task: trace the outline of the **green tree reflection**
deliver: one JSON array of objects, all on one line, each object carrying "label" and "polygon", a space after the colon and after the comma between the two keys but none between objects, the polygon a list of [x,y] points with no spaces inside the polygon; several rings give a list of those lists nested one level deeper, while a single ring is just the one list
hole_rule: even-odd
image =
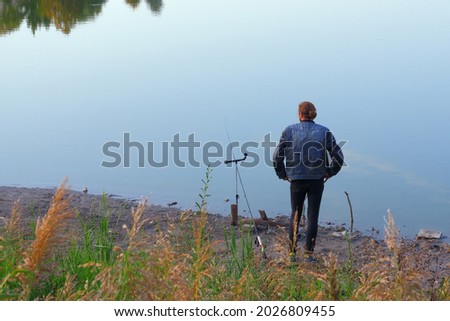
[{"label": "green tree reflection", "polygon": [[[18,29],[24,20],[33,33],[38,29],[42,27],[48,28],[52,25],[65,34],[69,34],[76,24],[95,19],[101,12],[103,7],[109,0],[0,0],[0,35],[8,34]],[[163,6],[162,0],[146,0],[149,8],[154,14],[159,14]],[[127,4],[135,8],[140,4],[141,0],[124,0]]]},{"label": "green tree reflection", "polygon": [[0,35],[7,34],[19,28],[26,14],[24,9],[20,2],[25,2],[23,1],[8,0],[4,0],[0,2]]},{"label": "green tree reflection", "polygon": [[[145,1],[148,5],[148,6],[153,13],[158,14],[161,12],[163,5],[163,4],[162,0],[147,0]],[[141,2],[141,0],[126,0],[124,1],[134,9],[136,9],[139,5]]]},{"label": "green tree reflection", "polygon": [[72,28],[78,23],[88,21],[96,17],[101,12],[103,4],[104,4],[108,1],[106,0],[39,0],[37,1],[29,1],[29,13],[27,16],[27,23],[34,33],[38,27],[44,26],[47,27],[52,24],[59,30],[66,34],[69,34]]},{"label": "green tree reflection", "polygon": [[146,0],[147,3],[150,9],[153,13],[158,14],[161,12],[163,5],[163,4],[162,0]]},{"label": "green tree reflection", "polygon": [[136,9],[140,3],[140,0],[126,0],[124,1],[134,9]]}]

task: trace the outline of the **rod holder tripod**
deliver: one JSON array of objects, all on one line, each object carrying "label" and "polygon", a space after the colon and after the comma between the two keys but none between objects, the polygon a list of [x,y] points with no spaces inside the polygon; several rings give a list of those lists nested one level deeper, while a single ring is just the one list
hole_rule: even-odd
[{"label": "rod holder tripod", "polygon": [[258,229],[251,210],[243,183],[242,184],[242,179],[239,173],[238,164],[240,162],[245,161],[248,155],[247,153],[244,153],[244,158],[227,160],[223,163],[230,164],[235,163],[235,169],[236,177],[235,175],[236,183],[236,204],[231,204],[231,214],[232,220],[231,224],[234,226],[238,225],[238,203],[240,198],[238,188],[238,182],[240,182],[244,195],[253,223],[253,227],[255,231],[256,236],[255,243],[260,248],[264,259],[267,258],[264,245],[261,238],[258,233]]},{"label": "rod holder tripod", "polygon": [[239,197],[238,184],[238,163],[246,160],[246,159],[248,155],[247,153],[244,153],[244,157],[240,159],[233,159],[224,161],[224,165],[231,164],[235,163],[235,175],[236,193],[235,200],[236,198],[235,204],[231,204],[231,213],[232,221],[231,225],[236,226],[238,221],[238,206],[240,195]]}]

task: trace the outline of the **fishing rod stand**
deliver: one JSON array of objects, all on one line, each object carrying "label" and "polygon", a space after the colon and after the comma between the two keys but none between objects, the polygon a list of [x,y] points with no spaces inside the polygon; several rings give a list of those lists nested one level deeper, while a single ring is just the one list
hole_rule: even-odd
[{"label": "fishing rod stand", "polygon": [[231,209],[232,225],[236,227],[238,220],[238,206],[240,195],[239,197],[238,186],[238,163],[246,160],[248,155],[247,153],[244,153],[244,157],[240,159],[236,159],[226,160],[224,162],[225,165],[230,164],[235,164],[235,178],[236,192],[235,197],[236,201],[235,204],[231,204]]},{"label": "fishing rod stand", "polygon": [[243,184],[242,185],[242,180],[239,174],[238,165],[239,162],[245,161],[248,155],[247,153],[244,153],[244,158],[227,160],[223,164],[235,164],[235,169],[236,191],[236,203],[231,205],[231,216],[232,220],[231,225],[236,227],[238,224],[238,203],[240,198],[238,190],[238,182],[240,182],[249,210],[251,216],[254,224],[253,227],[255,231],[256,235],[255,244],[261,248],[262,254],[264,259],[267,258],[266,254],[265,247],[260,236],[259,236],[257,227],[250,208]]}]

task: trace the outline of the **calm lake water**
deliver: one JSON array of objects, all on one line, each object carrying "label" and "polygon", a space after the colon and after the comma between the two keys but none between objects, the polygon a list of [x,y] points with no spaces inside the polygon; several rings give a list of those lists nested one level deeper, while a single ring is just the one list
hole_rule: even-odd
[{"label": "calm lake water", "polygon": [[[267,152],[261,145],[267,134],[276,142],[285,127],[297,121],[297,104],[305,99],[314,102],[318,110],[317,122],[331,128],[339,141],[347,141],[343,148],[347,165],[338,176],[326,183],[320,222],[349,223],[349,210],[344,191],[349,193],[354,209],[356,228],[366,231],[373,227],[383,230],[385,211],[390,208],[403,235],[412,236],[421,228],[434,228],[450,234],[450,173],[449,169],[450,71],[450,1],[427,1],[287,0],[273,1],[261,0],[131,1],[115,0],[31,1],[0,1],[0,185],[55,187],[67,175],[73,189],[89,188],[92,193],[106,192],[132,198],[146,196],[155,204],[177,203],[182,208],[194,207],[206,170],[203,160],[206,146],[215,165],[227,158],[213,153],[232,142],[251,143],[249,162],[261,161],[255,166],[239,168],[252,211],[258,217],[257,209],[264,209],[272,216],[289,213],[289,185],[277,179],[273,170],[264,160]],[[208,210],[226,215],[235,196],[235,170],[222,164],[213,169]],[[178,155],[171,144],[178,137],[181,142],[187,142],[191,134],[201,147],[181,147]],[[148,164],[164,161],[164,146],[168,147],[168,166],[160,168]],[[126,139],[130,140],[129,166],[125,166]],[[121,158],[121,164],[113,169],[101,165],[114,163],[118,154]],[[201,165],[179,167],[190,158]],[[104,144],[113,141],[108,156],[104,152]],[[241,215],[247,206],[241,190]],[[242,151],[234,149],[234,157],[242,157]]]}]

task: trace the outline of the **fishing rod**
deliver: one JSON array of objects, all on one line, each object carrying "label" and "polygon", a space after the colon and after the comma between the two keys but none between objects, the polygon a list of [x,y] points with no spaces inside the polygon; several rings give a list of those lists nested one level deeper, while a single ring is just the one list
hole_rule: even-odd
[{"label": "fishing rod", "polygon": [[[236,195],[236,210],[238,215],[238,203],[240,198],[239,193],[238,182],[239,182],[244,195],[244,199],[245,199],[249,214],[253,222],[253,228],[255,232],[256,238],[255,242],[261,249],[264,260],[267,258],[266,254],[265,247],[259,234],[253,214],[251,210],[250,204],[247,195],[243,182],[239,169],[238,163],[245,161],[248,155],[247,153],[244,153],[244,157],[240,159],[236,159],[233,151],[232,155],[233,159],[224,161],[224,164],[235,164],[235,173]],[[225,121],[226,130],[228,138],[229,144],[231,141],[227,124]]]}]

